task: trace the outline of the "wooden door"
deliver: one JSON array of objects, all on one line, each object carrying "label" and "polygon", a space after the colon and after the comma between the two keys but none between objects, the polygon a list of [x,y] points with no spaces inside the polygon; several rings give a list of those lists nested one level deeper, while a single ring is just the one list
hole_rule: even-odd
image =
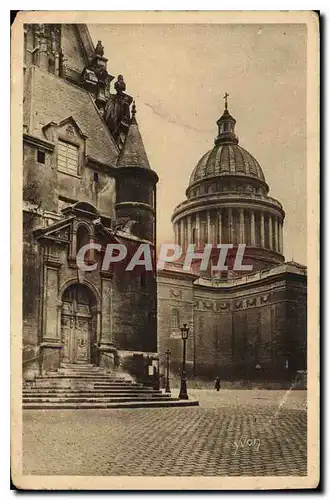
[{"label": "wooden door", "polygon": [[80,285],[73,285],[64,292],[62,300],[62,312],[61,319],[62,341],[64,345],[62,357],[63,361],[71,363],[89,363],[91,354],[92,324],[92,319],[90,298],[88,294],[88,290]]}]

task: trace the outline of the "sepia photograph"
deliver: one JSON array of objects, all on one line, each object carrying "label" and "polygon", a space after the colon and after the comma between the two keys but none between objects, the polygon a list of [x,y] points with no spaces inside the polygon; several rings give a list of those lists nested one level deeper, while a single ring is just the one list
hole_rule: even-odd
[{"label": "sepia photograph", "polygon": [[12,207],[15,247],[12,251],[12,455],[13,483],[20,489],[265,489],[317,487],[319,479],[318,402],[319,354],[318,296],[319,56],[319,19],[314,12],[19,12],[12,29]]}]

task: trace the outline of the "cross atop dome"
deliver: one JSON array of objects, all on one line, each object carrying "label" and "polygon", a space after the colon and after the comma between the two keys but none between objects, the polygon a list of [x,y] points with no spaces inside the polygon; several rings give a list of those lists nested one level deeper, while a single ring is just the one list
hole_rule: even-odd
[{"label": "cross atop dome", "polygon": [[226,91],[225,94],[223,98],[225,99],[225,108],[227,111],[228,107],[228,103],[227,99],[229,95]]}]

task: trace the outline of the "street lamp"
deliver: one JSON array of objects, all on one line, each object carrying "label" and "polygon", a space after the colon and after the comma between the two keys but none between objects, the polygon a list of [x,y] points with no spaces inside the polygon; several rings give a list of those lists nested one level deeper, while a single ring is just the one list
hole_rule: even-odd
[{"label": "street lamp", "polygon": [[181,381],[180,388],[179,399],[188,399],[186,380],[186,372],[185,368],[186,356],[186,342],[188,338],[189,330],[187,326],[187,324],[183,324],[183,325],[180,329],[182,337],[183,343],[183,359],[182,364]]},{"label": "street lamp", "polygon": [[170,357],[171,353],[169,349],[167,349],[165,353],[166,357],[166,382],[165,391],[166,393],[170,393],[171,392],[170,389],[169,375],[170,363]]}]

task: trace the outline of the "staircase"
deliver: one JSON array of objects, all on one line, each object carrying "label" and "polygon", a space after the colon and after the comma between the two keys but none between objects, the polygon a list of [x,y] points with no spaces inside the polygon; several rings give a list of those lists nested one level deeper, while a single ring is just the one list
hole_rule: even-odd
[{"label": "staircase", "polygon": [[57,372],[41,377],[36,377],[34,384],[24,385],[23,390],[23,409],[75,409],[136,408],[182,406],[198,406],[198,400],[181,400],[159,390],[155,390],[119,376],[115,376],[108,373],[102,368],[91,365],[84,365],[63,363]]}]

